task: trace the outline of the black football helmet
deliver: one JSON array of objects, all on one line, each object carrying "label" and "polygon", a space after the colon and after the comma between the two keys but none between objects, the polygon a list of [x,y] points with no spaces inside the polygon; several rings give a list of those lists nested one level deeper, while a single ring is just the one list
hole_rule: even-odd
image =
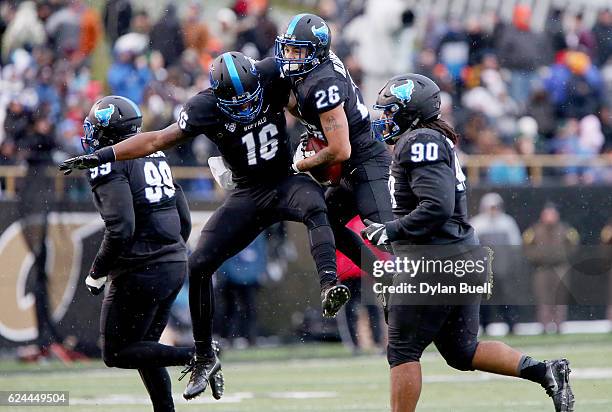
[{"label": "black football helmet", "polygon": [[[293,17],[288,26],[285,32],[277,37],[275,43],[275,58],[285,76],[294,76],[304,74],[310,71],[319,64],[329,58],[331,39],[331,32],[326,22],[320,17],[313,14],[300,14]],[[290,47],[298,48],[300,53],[298,57],[288,55]]]},{"label": "black football helmet", "polygon": [[411,74],[399,75],[391,78],[379,92],[377,100],[373,108],[384,112],[378,120],[372,121],[372,131],[375,138],[393,145],[397,139],[395,137],[415,128],[420,124],[438,118],[440,114],[440,89],[437,84],[427,77],[422,75],[410,73]]},{"label": "black football helmet", "polygon": [[96,102],[92,107],[83,124],[84,131],[84,135],[81,139],[81,143],[85,152],[89,154],[103,147],[109,146],[127,138],[140,132],[142,123],[142,114],[139,108],[134,102],[127,98],[120,96],[111,95],[104,97]]},{"label": "black football helmet", "polygon": [[259,115],[263,102],[263,89],[260,82],[260,77],[253,60],[239,52],[226,52],[216,58],[210,66],[210,84],[217,101],[217,105],[222,112],[233,120],[242,123],[252,122]]}]

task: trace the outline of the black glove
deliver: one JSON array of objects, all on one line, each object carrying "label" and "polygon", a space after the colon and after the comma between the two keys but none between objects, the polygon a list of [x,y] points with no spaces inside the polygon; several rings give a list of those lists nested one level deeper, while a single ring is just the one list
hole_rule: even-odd
[{"label": "black glove", "polygon": [[373,222],[368,219],[364,219],[364,223],[367,225],[361,232],[362,238],[368,240],[371,244],[375,246],[382,251],[392,253],[392,249],[391,244],[388,238],[385,225],[381,223],[377,223]]},{"label": "black glove", "polygon": [[87,287],[90,293],[95,296],[98,295],[104,291],[106,280],[107,282],[107,276],[96,278],[92,277],[91,272],[87,277],[85,281]]},{"label": "black glove", "polygon": [[73,169],[87,169],[99,166],[101,163],[100,159],[97,153],[82,155],[78,156],[64,160],[59,166],[60,171],[63,171],[64,175],[69,175]]}]

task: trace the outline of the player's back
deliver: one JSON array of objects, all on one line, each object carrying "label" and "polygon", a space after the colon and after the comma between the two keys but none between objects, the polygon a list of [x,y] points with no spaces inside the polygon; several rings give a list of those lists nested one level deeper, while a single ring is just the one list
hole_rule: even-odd
[{"label": "player's back", "polygon": [[102,215],[107,225],[114,224],[121,230],[132,232],[131,240],[122,254],[118,257],[116,267],[118,272],[132,268],[136,265],[186,260],[186,248],[181,233],[181,219],[177,209],[176,192],[170,167],[164,154],[160,151],[144,158],[104,164],[90,170],[88,179],[92,189],[95,205]]},{"label": "player's back", "polygon": [[[436,224],[436,228],[431,231],[429,227],[412,228],[410,242],[418,244],[442,244],[459,243],[472,240],[473,229],[468,222],[465,177],[458,162],[452,141],[437,131],[430,129],[417,129],[403,135],[397,142],[394,149],[389,186],[392,198],[393,211],[397,218],[412,214],[422,202],[433,203],[438,202],[439,207],[433,206],[433,218],[447,213],[445,223],[433,222],[431,216],[420,216],[423,225]],[[414,191],[419,191],[419,197]],[[443,214],[442,209],[448,209]]]}]

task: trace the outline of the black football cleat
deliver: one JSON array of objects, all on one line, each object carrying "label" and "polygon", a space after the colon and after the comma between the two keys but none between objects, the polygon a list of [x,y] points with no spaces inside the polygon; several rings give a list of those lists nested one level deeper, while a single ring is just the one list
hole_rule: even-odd
[{"label": "black football cleat", "polygon": [[221,364],[218,355],[219,351],[218,343],[213,340],[213,356],[204,358],[195,357],[185,367],[179,380],[181,380],[191,371],[191,375],[188,383],[183,393],[183,397],[187,400],[193,399],[205,391],[210,384],[213,397],[217,400],[221,398],[224,392],[224,379],[221,370]]},{"label": "black football cleat", "polygon": [[552,398],[555,409],[556,412],[574,412],[574,397],[569,380],[569,375],[571,371],[569,367],[569,363],[567,359],[557,359],[559,360],[545,361],[547,369],[546,376],[546,383],[542,384],[548,395]]},{"label": "black football cleat", "polygon": [[224,393],[224,378],[223,374],[220,369],[218,372],[212,375],[210,384],[211,388],[212,395],[214,399],[219,400],[221,399]]},{"label": "black football cleat", "polygon": [[348,288],[344,285],[336,284],[323,289],[321,293],[323,313],[323,317],[335,317],[338,312],[341,308],[350,298],[350,292]]}]

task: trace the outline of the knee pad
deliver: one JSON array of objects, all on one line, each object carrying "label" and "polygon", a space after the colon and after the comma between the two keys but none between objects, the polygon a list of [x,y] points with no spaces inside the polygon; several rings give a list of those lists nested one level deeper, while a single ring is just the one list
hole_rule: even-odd
[{"label": "knee pad", "polygon": [[474,370],[472,364],[473,358],[475,354],[478,343],[474,341],[472,344],[465,346],[461,347],[457,347],[443,351],[445,353],[441,353],[448,365],[455,369],[463,371],[469,371]]},{"label": "knee pad", "polygon": [[303,220],[308,229],[311,244],[311,248],[324,244],[331,244],[335,249],[335,242],[333,233],[326,212],[320,211],[309,215]]}]

